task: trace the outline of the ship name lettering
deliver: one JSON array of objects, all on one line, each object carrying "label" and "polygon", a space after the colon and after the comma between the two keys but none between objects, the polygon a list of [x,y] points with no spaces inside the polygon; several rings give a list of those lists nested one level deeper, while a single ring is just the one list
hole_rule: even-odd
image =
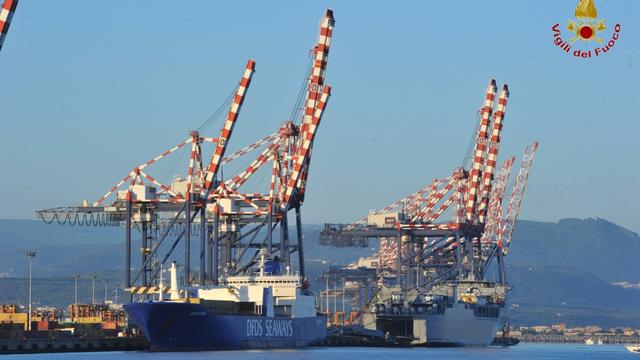
[{"label": "ship name lettering", "polygon": [[247,319],[246,327],[247,329],[247,336],[253,337],[257,337],[262,336],[263,332],[262,323],[262,321],[257,319]]},{"label": "ship name lettering", "polygon": [[293,327],[292,320],[283,320],[267,319],[265,322],[266,328],[266,332],[265,336],[272,337],[289,337],[293,336]]}]

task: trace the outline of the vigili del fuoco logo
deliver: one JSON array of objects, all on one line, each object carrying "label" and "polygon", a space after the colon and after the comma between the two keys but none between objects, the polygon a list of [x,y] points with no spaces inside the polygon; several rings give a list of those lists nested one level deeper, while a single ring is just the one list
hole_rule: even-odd
[{"label": "vigili del fuoco logo", "polygon": [[607,26],[604,19],[598,18],[598,12],[593,0],[579,0],[575,10],[575,18],[567,21],[566,29],[570,37],[568,41],[562,37],[561,26],[558,22],[552,26],[554,42],[560,49],[579,58],[588,58],[601,56],[612,50],[618,40],[621,28],[620,24],[616,24],[613,28],[613,32],[607,30]]}]

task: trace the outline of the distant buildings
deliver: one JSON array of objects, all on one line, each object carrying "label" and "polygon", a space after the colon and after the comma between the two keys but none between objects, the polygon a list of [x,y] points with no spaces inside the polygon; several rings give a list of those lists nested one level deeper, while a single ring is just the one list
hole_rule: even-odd
[{"label": "distant buildings", "polygon": [[627,327],[623,328],[619,327],[605,330],[601,326],[591,325],[580,327],[576,327],[568,328],[565,323],[556,323],[558,324],[546,325],[540,325],[516,328],[524,334],[537,334],[572,335],[583,335],[606,336],[620,335],[625,336],[640,336],[640,329],[635,329]]}]

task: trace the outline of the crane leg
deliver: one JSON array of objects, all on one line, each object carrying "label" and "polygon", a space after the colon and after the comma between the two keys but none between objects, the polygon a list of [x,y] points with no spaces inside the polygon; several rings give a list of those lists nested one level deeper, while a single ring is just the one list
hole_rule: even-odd
[{"label": "crane leg", "polygon": [[284,211],[280,226],[281,226],[280,231],[280,254],[282,258],[280,259],[285,265],[290,267],[290,261],[288,245],[288,212]]},{"label": "crane leg", "polygon": [[185,246],[184,269],[184,285],[189,287],[190,283],[190,255],[191,233],[191,206],[190,195],[187,194],[185,220],[186,218],[185,239]]},{"label": "crane leg", "polygon": [[131,287],[131,211],[131,201],[128,199],[126,207],[126,213],[125,236],[125,282],[126,288]]},{"label": "crane leg", "polygon": [[203,201],[200,213],[200,260],[199,281],[199,285],[203,286],[205,283],[205,263],[206,241],[205,243],[206,235],[206,209],[205,204]]},{"label": "crane leg", "polygon": [[219,263],[218,265],[219,253],[218,255],[219,248],[218,244],[219,240],[219,214],[216,212],[214,219],[214,223],[212,245],[213,250],[212,263],[212,279],[214,285],[218,285],[219,279]]},{"label": "crane leg", "polygon": [[297,234],[298,252],[298,258],[300,277],[304,278],[305,276],[304,257],[303,246],[302,232],[301,215],[301,211],[299,206],[295,207],[296,215],[296,230]]}]

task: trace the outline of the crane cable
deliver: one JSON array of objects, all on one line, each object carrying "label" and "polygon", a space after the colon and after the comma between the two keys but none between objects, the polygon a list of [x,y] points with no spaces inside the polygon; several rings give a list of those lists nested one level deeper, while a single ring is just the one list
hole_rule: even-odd
[{"label": "crane cable", "polygon": [[289,120],[293,121],[296,115],[296,113],[302,110],[302,103],[306,94],[308,90],[308,86],[310,77],[310,74],[314,58],[310,57],[307,69],[296,100],[293,107],[290,115]]},{"label": "crane cable", "polygon": [[200,132],[212,124],[215,119],[219,118],[222,114],[223,110],[230,106],[230,104],[236,92],[238,87],[236,86],[225,100],[215,111],[212,115],[199,126],[196,130]]},{"label": "crane cable", "polygon": [[[210,125],[215,120],[221,116],[223,110],[229,107],[240,85],[239,83],[238,85],[234,86],[231,92],[222,104],[217,108],[213,114],[196,129],[199,133],[200,132]],[[244,68],[242,73],[244,75]]]},{"label": "crane cable", "polygon": [[468,164],[470,159],[471,159],[474,148],[475,143],[476,145],[476,140],[480,125],[479,121],[481,116],[481,112],[479,109],[476,113],[475,120],[476,125],[469,141],[467,149],[461,166],[463,169],[467,167]]}]

